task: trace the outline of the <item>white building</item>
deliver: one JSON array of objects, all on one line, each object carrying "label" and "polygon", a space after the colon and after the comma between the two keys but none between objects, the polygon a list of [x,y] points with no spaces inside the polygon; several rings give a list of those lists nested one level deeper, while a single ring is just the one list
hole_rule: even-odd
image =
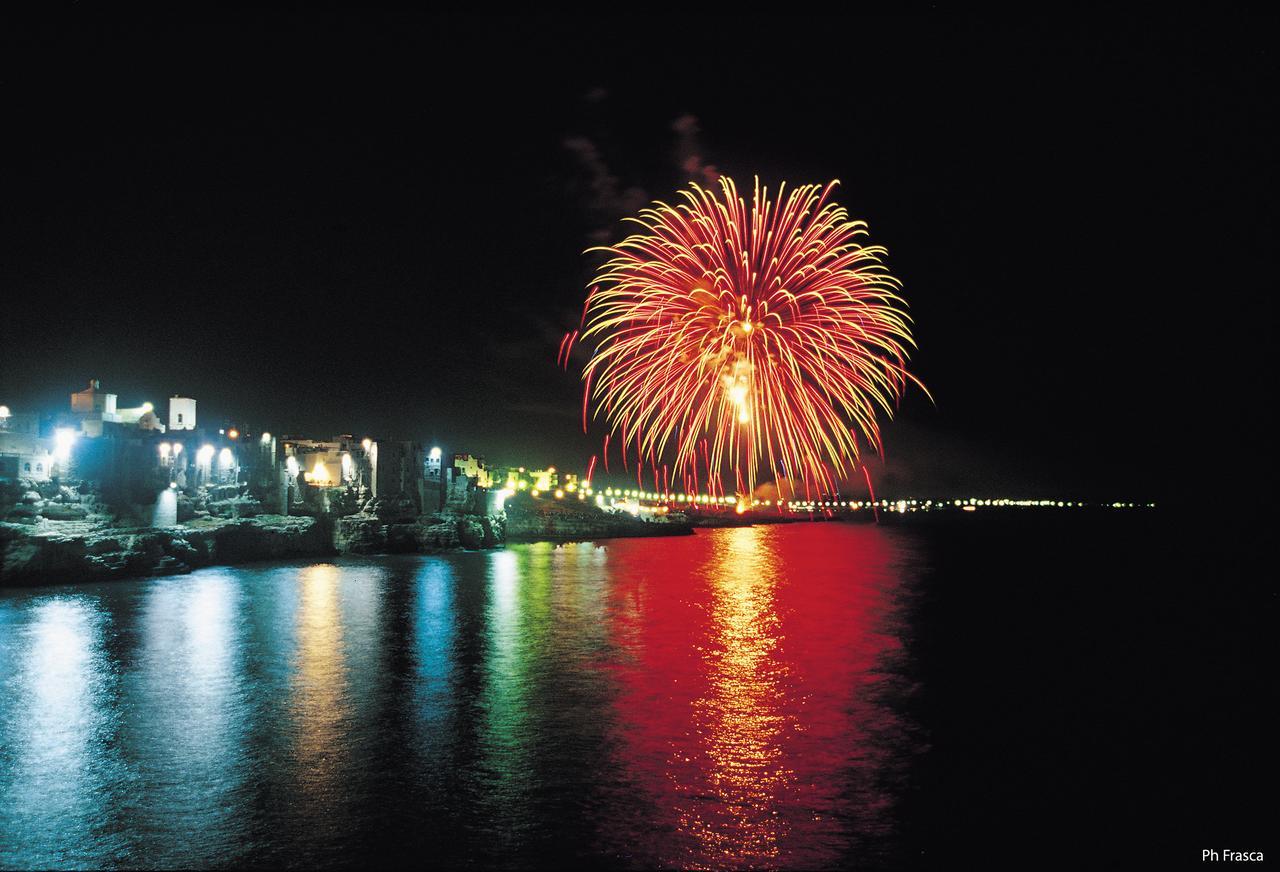
[{"label": "white building", "polygon": [[192,430],[196,429],[196,399],[182,397],[174,395],[169,401],[169,431]]}]

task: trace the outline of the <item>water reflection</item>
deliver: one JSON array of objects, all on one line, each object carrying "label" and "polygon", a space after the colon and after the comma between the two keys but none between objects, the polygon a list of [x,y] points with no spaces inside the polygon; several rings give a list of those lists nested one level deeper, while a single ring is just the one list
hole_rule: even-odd
[{"label": "water reflection", "polygon": [[[725,529],[703,541],[669,545],[669,562],[651,564],[622,584],[613,600],[614,638],[630,666],[619,673],[617,769],[631,775],[629,787],[645,798],[641,811],[656,833],[617,827],[636,865],[693,868],[825,867],[840,862],[869,833],[883,835],[892,798],[874,788],[886,762],[911,750],[895,743],[904,734],[899,714],[881,701],[875,687],[896,646],[891,586],[895,583],[892,544],[879,529],[824,526],[807,529],[801,545],[793,531],[776,527]],[[613,550],[620,563],[630,563],[628,547]],[[691,578],[689,562],[700,567]]]},{"label": "water reflection", "polygon": [[500,855],[514,853],[527,835],[527,816],[522,813],[528,807],[531,784],[529,757],[533,750],[529,725],[531,713],[528,701],[537,640],[530,635],[538,632],[537,603],[546,580],[528,552],[502,551],[489,556],[484,632],[486,650],[483,688],[479,698],[480,719],[478,736],[481,801],[494,818],[504,820],[504,826],[492,828],[493,845],[487,847]]},{"label": "water reflection", "polygon": [[492,555],[489,566],[489,603],[486,612],[487,651],[484,690],[481,697],[483,724],[482,734],[490,772],[496,788],[504,793],[513,793],[522,770],[520,755],[524,749],[520,734],[527,711],[525,703],[526,682],[530,661],[524,624],[529,617],[520,614],[520,599],[529,597],[528,590],[521,591],[522,584],[532,588],[537,582],[532,573],[522,579],[518,555],[510,550]]},{"label": "water reflection", "polygon": [[414,684],[415,724],[422,743],[430,746],[438,743],[447,732],[447,719],[452,710],[449,699],[454,691],[457,624],[454,612],[455,580],[452,566],[445,561],[434,560],[424,566],[414,585],[416,596],[413,612],[413,648],[416,671]]},{"label": "water reflection", "polygon": [[290,698],[295,737],[294,751],[298,764],[295,775],[304,798],[323,806],[339,800],[343,762],[343,732],[350,713],[349,677],[343,647],[343,618],[339,600],[340,571],[332,564],[321,564],[302,569],[300,602],[297,614],[297,654]]},{"label": "water reflection", "polygon": [[109,745],[116,717],[110,706],[113,678],[104,660],[103,646],[104,620],[89,600],[72,596],[53,596],[33,602],[24,625],[16,626],[8,617],[0,628],[13,670],[4,676],[3,729],[0,744],[0,866],[86,864],[100,851],[113,852],[118,841],[110,835],[111,809],[106,789],[121,764]]},{"label": "water reflection", "polygon": [[756,527],[727,530],[702,570],[711,587],[710,629],[703,655],[707,678],[706,693],[692,704],[692,734],[697,746],[676,749],[672,762],[680,827],[694,836],[696,848],[685,860],[690,866],[713,862],[736,868],[778,858],[780,841],[790,824],[776,812],[795,776],[783,756],[783,740],[788,718],[786,693],[782,683],[788,668],[776,658],[780,630],[773,593],[782,569],[769,537]]},{"label": "water reflection", "polygon": [[123,727],[128,749],[139,779],[155,787],[144,794],[126,796],[122,806],[137,827],[135,850],[162,865],[213,863],[233,855],[242,821],[234,812],[235,795],[246,776],[243,758],[242,679],[238,664],[240,592],[236,575],[218,570],[188,580],[160,580],[147,585],[141,605],[139,647],[134,665],[125,671],[125,691],[140,703],[129,710]]},{"label": "water reflection", "polygon": [[897,667],[899,546],[884,530],[828,524],[710,531],[687,537],[564,546],[534,545],[487,553],[206,570],[184,577],[116,583],[70,593],[0,592],[0,867],[92,866],[350,865],[428,855],[447,865],[536,866],[562,862],[648,868],[828,867],[876,855],[873,843],[891,829],[894,767],[909,753],[903,716],[877,690]]}]

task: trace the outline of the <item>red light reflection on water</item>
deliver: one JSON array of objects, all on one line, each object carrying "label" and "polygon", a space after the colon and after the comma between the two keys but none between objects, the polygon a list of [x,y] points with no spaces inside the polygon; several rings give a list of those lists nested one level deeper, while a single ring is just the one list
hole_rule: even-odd
[{"label": "red light reflection on water", "polygon": [[647,807],[643,826],[618,823],[611,851],[639,864],[696,868],[819,867],[858,855],[858,845],[883,833],[892,797],[882,793],[882,771],[901,747],[894,738],[905,735],[899,714],[877,701],[874,687],[884,666],[898,649],[892,593],[900,583],[898,546],[883,529],[836,524],[726,529],[672,541],[661,564],[639,564],[640,550],[630,543],[611,544],[609,563],[616,584],[609,631],[626,664],[618,670],[616,766]]}]

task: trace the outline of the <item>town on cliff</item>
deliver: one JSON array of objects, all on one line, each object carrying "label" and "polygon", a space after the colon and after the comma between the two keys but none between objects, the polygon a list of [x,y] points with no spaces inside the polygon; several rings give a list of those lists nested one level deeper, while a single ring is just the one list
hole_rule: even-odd
[{"label": "town on cliff", "polygon": [[551,469],[490,468],[481,456],[453,453],[412,441],[341,435],[325,439],[284,436],[232,426],[200,427],[195,398],[171,396],[165,419],[151,403],[125,409],[94,380],[71,396],[68,408],[50,414],[0,407],[0,585],[92,580],[116,577],[183,573],[204,565],[340,554],[405,553],[498,547],[514,541],[558,541],[691,532],[690,520],[681,514],[617,512],[583,479]]}]

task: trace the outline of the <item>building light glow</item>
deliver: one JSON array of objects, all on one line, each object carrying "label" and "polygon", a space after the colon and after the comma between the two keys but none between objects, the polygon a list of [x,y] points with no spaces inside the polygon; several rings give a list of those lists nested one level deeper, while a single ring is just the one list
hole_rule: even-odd
[{"label": "building light glow", "polygon": [[74,429],[68,428],[58,428],[55,432],[55,458],[60,462],[64,462],[70,459],[72,447],[78,437]]},{"label": "building light glow", "polygon": [[311,484],[319,486],[329,486],[335,483],[331,477],[329,472],[322,459],[317,459],[310,473],[304,473],[304,479]]}]

